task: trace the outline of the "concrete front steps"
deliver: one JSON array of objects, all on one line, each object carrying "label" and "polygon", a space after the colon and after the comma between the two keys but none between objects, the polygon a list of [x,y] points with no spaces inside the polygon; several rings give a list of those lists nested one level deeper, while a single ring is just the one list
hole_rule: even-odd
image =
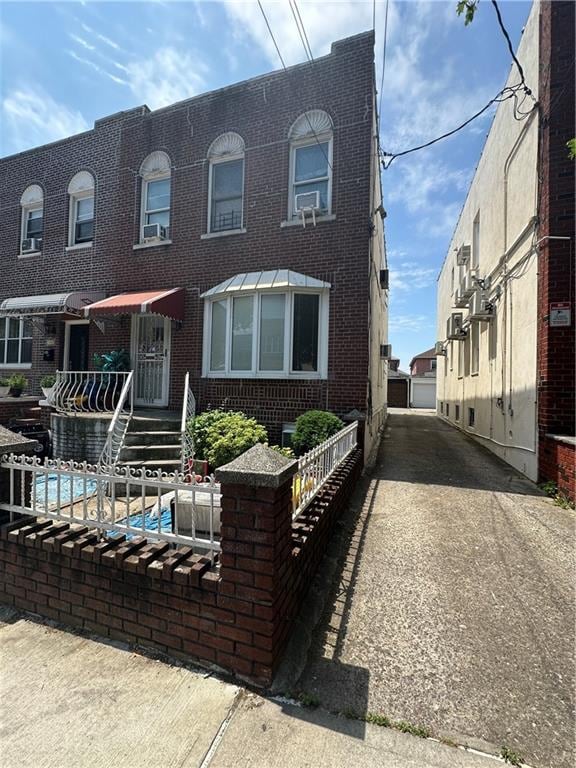
[{"label": "concrete front steps", "polygon": [[124,445],[120,453],[119,462],[120,466],[128,466],[134,469],[143,469],[154,471],[160,469],[164,472],[173,472],[181,468],[180,417],[178,413],[160,410],[135,410],[130,423]]}]

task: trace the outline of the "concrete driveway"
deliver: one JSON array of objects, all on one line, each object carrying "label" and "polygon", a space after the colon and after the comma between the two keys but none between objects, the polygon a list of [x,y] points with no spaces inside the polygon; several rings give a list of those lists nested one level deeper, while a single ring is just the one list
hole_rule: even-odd
[{"label": "concrete driveway", "polygon": [[375,471],[357,495],[356,504],[345,517],[324,566],[324,579],[333,586],[321,620],[313,636],[309,660],[300,678],[299,688],[318,697],[323,708],[333,711],[375,712],[430,728],[436,734],[497,753],[503,744],[521,754],[528,763],[545,768],[573,768],[574,756],[575,625],[574,620],[574,511],[558,508],[524,477],[429,412],[392,412]]}]

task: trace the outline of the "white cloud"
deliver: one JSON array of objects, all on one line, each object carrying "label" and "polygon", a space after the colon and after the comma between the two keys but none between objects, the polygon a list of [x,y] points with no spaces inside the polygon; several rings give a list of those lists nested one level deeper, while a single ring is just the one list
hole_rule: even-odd
[{"label": "white cloud", "polygon": [[419,332],[430,327],[431,325],[431,318],[425,315],[396,315],[392,314],[389,319],[389,332],[399,331],[412,332]]},{"label": "white cloud", "polygon": [[70,109],[65,105],[56,101],[48,94],[37,88],[28,86],[10,92],[2,101],[2,113],[6,136],[5,149],[12,154],[39,145],[51,142],[89,129],[89,124],[80,112]]},{"label": "white cloud", "polygon": [[108,37],[96,31],[86,24],[82,23],[81,25],[83,30],[94,37],[98,40],[104,43],[110,47],[115,50],[121,50],[120,45]]},{"label": "white cloud", "polygon": [[73,34],[69,34],[70,38],[79,45],[87,50],[92,51],[96,50],[96,46],[89,43],[81,37],[77,35]]},{"label": "white cloud", "polygon": [[202,90],[205,86],[206,65],[198,59],[194,58],[190,53],[167,46],[159,49],[153,54],[145,59],[128,63],[125,68],[127,84],[138,100],[144,102],[153,110],[193,96]]},{"label": "white cloud", "polygon": [[70,56],[77,61],[84,64],[92,69],[100,75],[107,77],[117,84],[128,85],[127,81],[107,71],[94,62],[80,56],[73,51],[66,51]]},{"label": "white cloud", "polygon": [[390,286],[393,293],[400,291],[406,292],[430,287],[435,281],[438,269],[434,268],[427,268],[415,262],[403,262],[399,268],[390,268]]}]

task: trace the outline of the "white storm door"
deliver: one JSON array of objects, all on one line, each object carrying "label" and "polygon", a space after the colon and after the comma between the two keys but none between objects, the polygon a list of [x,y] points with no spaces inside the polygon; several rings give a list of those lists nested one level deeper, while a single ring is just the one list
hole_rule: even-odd
[{"label": "white storm door", "polygon": [[155,315],[135,315],[133,319],[133,349],[135,388],[135,401],[137,405],[153,407],[166,407],[168,403],[168,394],[170,359],[171,320]]}]

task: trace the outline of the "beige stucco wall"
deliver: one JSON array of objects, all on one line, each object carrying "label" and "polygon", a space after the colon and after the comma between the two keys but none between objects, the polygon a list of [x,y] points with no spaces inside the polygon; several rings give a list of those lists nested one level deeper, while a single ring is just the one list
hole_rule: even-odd
[{"label": "beige stucco wall", "polygon": [[[489,322],[478,322],[476,331],[469,330],[466,341],[447,341],[447,358],[438,358],[437,389],[438,413],[446,418],[446,403],[450,406],[449,421],[464,429],[531,479],[537,480],[536,376],[537,265],[535,217],[536,213],[538,117],[535,110],[528,119],[519,121],[514,118],[512,99],[499,105],[438,280],[438,340],[445,341],[447,319],[452,312],[463,312],[465,318],[469,310],[454,308],[453,299],[463,269],[456,266],[456,250],[463,244],[473,244],[473,220],[480,215],[479,278],[490,278],[489,297],[495,308],[494,318]],[[539,5],[534,2],[517,54],[525,73],[526,81],[537,99],[538,77],[538,25]],[[477,332],[479,337],[479,362],[477,375],[471,371],[471,336]],[[507,85],[519,82],[518,70],[513,66]],[[468,408],[475,409],[475,426],[468,426]],[[520,108],[526,112],[533,104],[527,98]],[[460,405],[460,421],[455,422],[455,407]],[[458,355],[462,355],[462,371],[458,372]]]},{"label": "beige stucco wall", "polygon": [[380,270],[387,267],[384,236],[384,223],[378,209],[382,202],[376,120],[374,111],[372,154],[372,179],[371,202],[372,220],[374,228],[369,247],[370,290],[369,313],[369,348],[370,360],[369,367],[368,398],[371,403],[371,412],[367,413],[364,450],[366,463],[369,465],[374,462],[382,427],[385,422],[387,413],[387,385],[388,363],[380,358],[380,345],[388,342],[388,291],[380,288]]}]

